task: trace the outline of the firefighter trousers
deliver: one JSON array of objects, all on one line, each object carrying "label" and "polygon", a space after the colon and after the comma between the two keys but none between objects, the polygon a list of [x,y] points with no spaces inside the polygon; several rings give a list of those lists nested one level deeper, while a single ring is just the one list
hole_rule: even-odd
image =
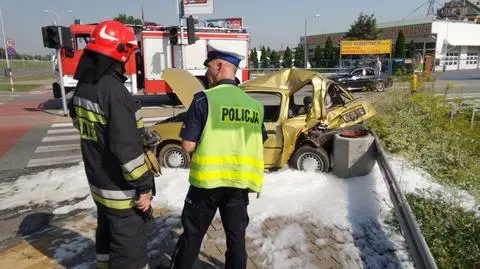
[{"label": "firefighter trousers", "polygon": [[191,269],[197,257],[205,234],[215,215],[217,208],[219,209],[221,218],[226,236],[225,269],[246,269],[247,255],[245,243],[245,235],[249,220],[247,206],[249,202],[247,190],[243,189],[224,187],[212,189],[203,189],[190,186],[185,202],[181,218],[184,231],[180,237],[172,257],[172,263],[170,268],[181,269]]},{"label": "firefighter trousers", "polygon": [[134,269],[147,268],[148,259],[147,248],[148,230],[147,222],[142,213],[135,208],[122,210],[114,210],[98,205],[97,210],[96,248],[97,269],[111,269],[115,268],[128,269]]}]

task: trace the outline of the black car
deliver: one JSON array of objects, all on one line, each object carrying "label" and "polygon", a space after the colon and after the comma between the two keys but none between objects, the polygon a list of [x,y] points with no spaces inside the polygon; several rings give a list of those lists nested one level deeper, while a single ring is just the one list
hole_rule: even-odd
[{"label": "black car", "polygon": [[363,67],[359,68],[352,69],[345,73],[340,73],[329,77],[338,83],[343,87],[351,91],[363,91],[368,90],[382,92],[387,88],[392,86],[393,82],[391,77],[387,75],[382,73],[377,75],[374,68]]}]

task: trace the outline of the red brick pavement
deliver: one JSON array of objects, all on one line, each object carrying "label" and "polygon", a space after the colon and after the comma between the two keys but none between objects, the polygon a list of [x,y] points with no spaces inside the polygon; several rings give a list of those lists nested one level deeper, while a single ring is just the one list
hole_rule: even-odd
[{"label": "red brick pavement", "polygon": [[10,102],[0,105],[0,158],[2,158],[32,127],[36,125],[49,124],[54,121],[55,116],[47,113],[41,109],[43,103],[51,98],[51,93],[49,89],[43,88],[36,91],[21,93],[14,93],[18,96]]}]

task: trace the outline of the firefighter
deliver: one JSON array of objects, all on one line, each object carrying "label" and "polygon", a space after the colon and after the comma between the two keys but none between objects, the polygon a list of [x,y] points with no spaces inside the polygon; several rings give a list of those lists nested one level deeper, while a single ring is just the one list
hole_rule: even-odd
[{"label": "firefighter", "polygon": [[127,79],[123,76],[126,62],[138,47],[135,35],[119,21],[105,21],[98,24],[95,28],[81,58],[74,78],[79,81],[73,96],[69,103],[69,111],[75,126],[80,132],[83,161],[92,197],[97,207],[96,252],[97,268],[114,268],[131,269],[148,268],[147,245],[147,224],[151,214],[151,198],[154,193],[154,178],[145,161],[144,144],[145,138],[150,138],[150,143],[157,143],[145,134],[140,103],[134,100],[124,84]]},{"label": "firefighter", "polygon": [[267,137],[263,122],[263,104],[247,95],[237,84],[235,74],[243,57],[226,48],[208,46],[207,58],[204,63],[207,68],[206,75],[210,88],[195,95],[185,117],[181,131],[182,147],[187,153],[193,153],[189,176],[190,187],[187,193],[181,218],[184,231],[180,237],[172,256],[171,268],[183,269],[192,267],[197,257],[205,234],[218,208],[226,235],[225,269],[246,268],[247,256],[245,244],[245,234],[249,221],[247,206],[249,202],[248,192],[260,193],[263,185],[264,164],[263,159],[263,143]]}]

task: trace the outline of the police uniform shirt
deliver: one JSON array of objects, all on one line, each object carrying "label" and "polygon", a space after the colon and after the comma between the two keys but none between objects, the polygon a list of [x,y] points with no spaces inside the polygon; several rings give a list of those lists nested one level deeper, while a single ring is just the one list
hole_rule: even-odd
[{"label": "police uniform shirt", "polygon": [[[204,92],[200,92],[195,94],[191,104],[185,116],[184,121],[182,128],[180,132],[180,137],[184,140],[195,142],[199,141],[208,117],[208,105],[207,98]],[[221,80],[218,85],[222,84],[226,84],[237,85],[236,81],[227,79],[225,80]],[[268,136],[264,124],[262,122],[262,134],[264,143]]]}]

